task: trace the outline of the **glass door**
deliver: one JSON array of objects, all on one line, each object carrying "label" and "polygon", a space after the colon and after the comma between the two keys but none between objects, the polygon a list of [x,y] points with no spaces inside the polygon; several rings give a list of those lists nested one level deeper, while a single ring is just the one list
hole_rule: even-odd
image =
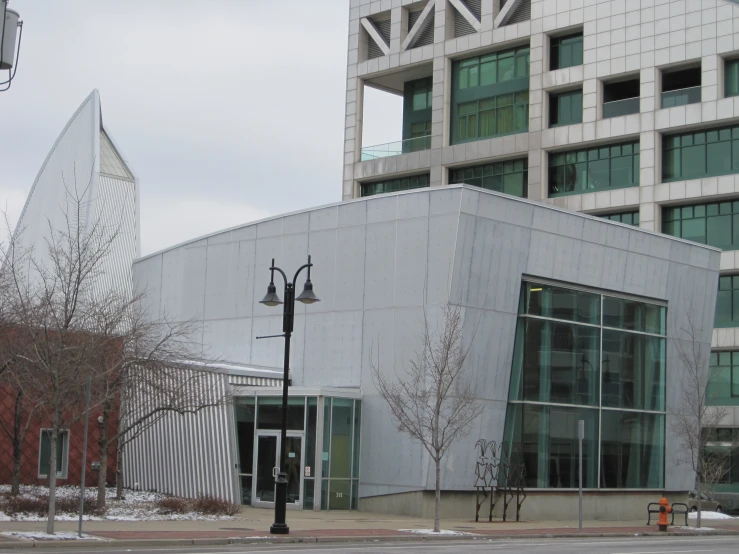
[{"label": "glass door", "polygon": [[257,438],[256,453],[254,461],[255,466],[253,475],[255,475],[254,484],[254,491],[252,495],[252,505],[259,507],[269,507],[274,505],[275,497],[275,478],[277,471],[279,444],[279,435],[274,433],[268,434],[263,434],[260,432]]},{"label": "glass door", "polygon": [[[274,507],[276,493],[275,488],[275,478],[278,471],[280,455],[280,434],[273,431],[258,431],[254,461],[254,489],[252,497],[252,505],[256,507]],[[303,433],[288,432],[286,439],[286,455],[285,470],[288,479],[287,492],[287,508],[302,509],[303,471]]]}]

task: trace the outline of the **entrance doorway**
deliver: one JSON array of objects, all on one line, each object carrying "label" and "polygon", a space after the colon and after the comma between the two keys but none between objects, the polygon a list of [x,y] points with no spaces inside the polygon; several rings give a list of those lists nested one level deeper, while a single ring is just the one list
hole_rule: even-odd
[{"label": "entrance doorway", "polygon": [[[253,474],[255,478],[253,482],[252,505],[256,507],[274,507],[276,493],[275,478],[279,470],[280,450],[280,432],[258,430],[255,450]],[[288,479],[287,492],[287,508],[302,509],[303,499],[303,433],[288,431],[286,439],[286,448],[285,471]]]}]

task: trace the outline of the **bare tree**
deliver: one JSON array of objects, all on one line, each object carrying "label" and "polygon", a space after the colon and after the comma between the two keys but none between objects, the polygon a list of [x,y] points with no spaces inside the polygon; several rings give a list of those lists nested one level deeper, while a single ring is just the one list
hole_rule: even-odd
[{"label": "bare tree", "polygon": [[[196,326],[190,322],[179,323],[160,318],[150,318],[142,306],[143,292],[134,296],[126,287],[115,288],[106,261],[114,249],[121,227],[108,210],[93,210],[89,203],[89,186],[80,192],[75,188],[67,190],[63,223],[57,228],[49,220],[45,241],[34,249],[21,250],[22,229],[13,234],[7,247],[0,277],[0,323],[11,332],[12,340],[0,340],[0,362],[6,361],[3,378],[17,391],[21,402],[29,402],[50,423],[49,498],[47,533],[54,533],[57,468],[57,443],[61,434],[83,416],[85,382],[92,382],[91,408],[102,412],[101,436],[98,442],[101,449],[101,469],[98,482],[98,505],[104,506],[108,454],[113,444],[119,444],[117,476],[120,476],[122,448],[166,412],[191,413],[224,401],[209,384],[208,371],[187,365],[202,360],[194,340]],[[117,416],[119,422],[115,433],[108,434],[108,422]],[[110,215],[91,219],[90,212]]]},{"label": "bare tree", "polygon": [[383,374],[379,366],[379,359],[370,361],[373,379],[379,393],[387,403],[398,430],[419,441],[435,461],[435,503],[434,532],[440,532],[440,509],[441,461],[453,442],[469,434],[471,423],[481,415],[484,406],[475,394],[472,384],[464,377],[464,365],[472,343],[464,347],[462,343],[463,322],[460,307],[445,303],[441,313],[441,327],[438,331],[433,329],[424,310],[424,326],[421,349],[409,363],[406,377],[396,375],[394,379]]},{"label": "bare tree", "polygon": [[680,442],[682,457],[678,462],[689,464],[696,476],[697,510],[697,526],[701,527],[701,518],[702,512],[700,499],[702,491],[712,491],[724,478],[729,467],[729,458],[732,446],[715,448],[710,444],[712,431],[719,427],[721,423],[729,413],[730,407],[715,405],[716,399],[711,397],[710,389],[711,383],[717,383],[720,377],[720,367],[710,364],[710,346],[702,342],[703,329],[696,324],[692,310],[687,311],[687,327],[682,330],[682,340],[676,341],[678,356],[683,366],[682,395],[682,402],[680,410],[672,416],[673,422],[672,427]]},{"label": "bare tree", "polygon": [[[205,409],[226,404],[229,399],[228,394],[213,386],[211,373],[206,367],[214,360],[204,360],[192,339],[199,327],[193,321],[173,322],[166,318],[150,319],[141,307],[143,295],[136,295],[129,311],[125,331],[117,335],[121,343],[121,356],[112,359],[113,366],[103,372],[102,414],[99,421],[99,444],[101,456],[101,471],[99,475],[97,507],[101,509],[105,506],[106,469],[109,452],[113,445],[117,445],[116,472],[116,498],[121,500],[123,487],[122,470],[124,448],[169,413],[196,413]],[[109,421],[118,416],[116,432],[108,433]]]}]

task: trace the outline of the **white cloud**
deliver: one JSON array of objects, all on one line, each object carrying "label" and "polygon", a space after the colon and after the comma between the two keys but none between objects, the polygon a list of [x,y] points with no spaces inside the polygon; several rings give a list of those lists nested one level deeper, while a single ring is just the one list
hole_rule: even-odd
[{"label": "white cloud", "polygon": [[226,198],[218,199],[194,196],[183,197],[159,196],[151,196],[141,199],[141,254],[146,255],[188,240],[195,239],[207,234],[268,217],[272,214],[262,209],[242,203],[234,202]]}]

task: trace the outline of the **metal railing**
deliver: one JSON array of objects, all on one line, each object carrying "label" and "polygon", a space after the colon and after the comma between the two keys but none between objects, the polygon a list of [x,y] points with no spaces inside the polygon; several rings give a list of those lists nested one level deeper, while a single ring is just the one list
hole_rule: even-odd
[{"label": "metal railing", "polygon": [[640,97],[635,97],[633,98],[629,98],[616,101],[606,102],[603,103],[602,117],[603,119],[639,113],[640,111]]},{"label": "metal railing", "polygon": [[385,144],[366,147],[361,149],[361,161],[366,161],[393,156],[430,149],[431,145],[431,134],[426,136],[413,138]]},{"label": "metal railing", "polygon": [[662,93],[662,109],[667,108],[702,102],[701,101],[701,86],[698,86],[678,89]]}]

